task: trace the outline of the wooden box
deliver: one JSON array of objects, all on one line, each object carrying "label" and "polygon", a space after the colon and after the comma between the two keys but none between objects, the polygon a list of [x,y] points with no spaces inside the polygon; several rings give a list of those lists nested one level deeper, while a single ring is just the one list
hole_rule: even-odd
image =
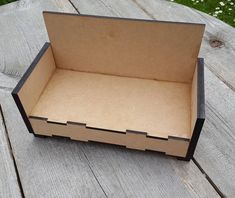
[{"label": "wooden box", "polygon": [[68,137],[75,140],[101,142],[120,145],[133,149],[158,151],[187,160],[192,158],[205,118],[204,105],[204,66],[203,59],[198,57],[199,50],[205,26],[201,24],[155,21],[92,16],[44,12],[44,18],[50,41],[44,45],[39,53],[14,90],[12,94],[29,132],[39,135]]}]

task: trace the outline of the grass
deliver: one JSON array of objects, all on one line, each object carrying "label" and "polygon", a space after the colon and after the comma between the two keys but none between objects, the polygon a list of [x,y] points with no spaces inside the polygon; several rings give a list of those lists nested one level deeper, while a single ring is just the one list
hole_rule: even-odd
[{"label": "grass", "polygon": [[196,9],[209,14],[229,24],[234,27],[235,27],[235,0],[170,0],[170,1],[185,5]]},{"label": "grass", "polygon": [[0,5],[2,5],[12,2],[17,0],[0,0]]}]

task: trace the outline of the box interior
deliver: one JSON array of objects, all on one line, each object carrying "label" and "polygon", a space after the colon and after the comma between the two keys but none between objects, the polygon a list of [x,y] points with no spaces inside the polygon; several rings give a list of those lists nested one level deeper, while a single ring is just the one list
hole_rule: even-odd
[{"label": "box interior", "polygon": [[50,121],[65,123],[68,121],[86,123],[87,126],[105,129],[121,131],[132,130],[136,131],[147,132],[149,136],[157,136],[161,137],[176,136],[185,138],[189,138],[191,134],[190,129],[190,99],[191,85],[184,83],[176,83],[152,80],[123,77],[75,71],[60,69],[56,69],[52,77],[43,92],[37,104],[29,115],[33,116],[37,116],[46,118]]},{"label": "box interior", "polygon": [[118,131],[125,131],[129,130],[146,132],[148,136],[167,138],[171,136],[189,139],[191,138],[197,115],[197,57],[204,29],[204,25],[193,24],[153,22],[103,18],[88,16],[62,15],[50,13],[44,13],[45,20],[51,44],[42,56],[37,65],[19,92],[19,96],[28,116],[46,118],[50,121],[61,123],[73,122],[82,123],[95,128]]}]

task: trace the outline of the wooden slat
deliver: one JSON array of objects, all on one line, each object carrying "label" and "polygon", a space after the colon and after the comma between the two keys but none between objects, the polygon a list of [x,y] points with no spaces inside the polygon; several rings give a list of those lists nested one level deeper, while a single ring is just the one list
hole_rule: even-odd
[{"label": "wooden slat", "polygon": [[[112,1],[98,1],[92,2],[92,9],[90,9],[88,1],[73,0],[73,4],[77,7],[80,12],[86,14],[98,14],[111,16],[115,16],[113,10],[119,10],[118,16],[129,17],[138,17],[138,12],[140,18],[149,18],[163,20],[171,20],[189,22],[199,22],[206,23],[207,27],[203,44],[201,48],[201,56],[206,58],[205,59],[207,66],[210,70],[205,69],[206,89],[206,97],[207,105],[206,113],[208,112],[204,129],[199,140],[199,144],[197,148],[195,158],[202,167],[206,173],[212,180],[220,191],[225,195],[232,196],[235,192],[235,184],[233,175],[235,170],[234,155],[235,154],[232,143],[235,136],[232,132],[234,131],[234,101],[234,92],[225,85],[209,71],[212,71],[228,85],[233,88],[234,73],[234,61],[230,58],[234,56],[233,46],[228,49],[224,47],[215,49],[210,47],[207,40],[219,31],[224,35],[224,39],[234,39],[233,33],[234,29],[220,21],[216,19],[191,9],[183,6],[164,1],[119,1],[119,3]],[[230,112],[228,117],[225,112]],[[94,6],[98,7],[96,12]],[[122,10],[125,10],[122,15],[121,16]],[[221,99],[217,99],[219,95]],[[231,42],[230,47],[233,43],[235,42]]]},{"label": "wooden slat", "polygon": [[[45,42],[48,41],[48,38],[44,22],[43,20],[42,11],[46,10],[49,11],[57,11],[75,13],[76,11],[72,6],[67,0],[45,1],[41,0],[37,1],[25,0],[21,0],[16,2],[2,6],[0,6],[0,68],[0,72],[1,72],[7,75],[20,77],[29,66],[32,61],[35,57]],[[12,84],[11,87],[15,87]]]},{"label": "wooden slat", "polygon": [[19,79],[18,77],[10,76],[7,75],[0,72],[0,89],[6,90],[10,90],[15,87]]},{"label": "wooden slat", "polygon": [[[4,126],[3,119],[3,118],[0,111],[0,197],[9,198],[17,198],[21,197],[20,190],[17,180],[16,171],[14,165],[13,159],[12,158],[10,146],[8,140],[7,133]],[[0,110],[1,112],[1,108],[0,106]]]},{"label": "wooden slat", "polygon": [[194,158],[200,165],[205,172],[215,184],[222,193],[228,197],[234,197],[235,193],[235,148],[234,144],[235,140],[235,96],[234,92],[230,89],[210,72],[209,70],[206,70],[205,77],[206,81],[205,85],[206,91],[206,120],[195,154]]},{"label": "wooden slat", "polygon": [[83,149],[88,159],[89,163],[101,185],[102,185],[108,197],[165,197],[184,197],[208,197],[213,196],[218,197],[211,185],[207,181],[197,167],[192,161],[188,163],[183,161],[176,160],[154,152],[143,152],[106,145],[92,143],[84,144]]},{"label": "wooden slat", "polygon": [[[24,70],[26,70],[31,62],[35,57],[39,50],[47,39],[47,36],[41,11],[45,10],[71,12],[76,12],[69,2],[64,0],[50,1],[19,1],[0,8],[0,69],[5,74],[1,74],[1,81],[2,88],[0,91],[0,100],[2,104],[14,155],[25,197],[106,197],[95,178],[90,168],[87,164],[87,160],[78,145],[70,141],[69,145],[63,141],[38,139],[34,139],[33,135],[29,134],[15,105],[9,91],[19,79],[9,78],[6,74],[21,76]],[[6,159],[9,167],[4,167],[1,169],[3,165],[1,159],[2,155],[0,155],[0,197],[6,197],[12,193],[12,197],[18,197],[13,194],[15,180],[13,176],[6,178],[9,173],[11,160]],[[1,136],[0,140],[6,142]],[[13,185],[9,189],[10,182]],[[4,83],[5,78],[8,82]],[[7,196],[1,196],[2,194]]]}]

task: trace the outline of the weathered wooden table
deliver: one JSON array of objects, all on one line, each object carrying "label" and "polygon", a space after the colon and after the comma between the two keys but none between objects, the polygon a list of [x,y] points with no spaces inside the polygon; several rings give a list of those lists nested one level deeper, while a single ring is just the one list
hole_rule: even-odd
[{"label": "weathered wooden table", "polygon": [[[0,7],[0,101],[1,105],[0,126],[0,197],[34,197],[126,197],[218,197],[222,196],[235,197],[235,69],[235,29],[220,21],[210,16],[183,6],[163,0],[39,0],[20,0]],[[151,19],[206,23],[206,29],[200,53],[205,59],[206,66],[205,70],[206,106],[206,122],[195,153],[194,159],[188,163],[152,152],[144,152],[125,149],[117,146],[94,143],[85,143],[59,139],[48,138],[44,139],[36,138],[28,132],[10,94],[12,89],[44,43],[48,40],[42,16],[43,10],[100,15]]]}]

